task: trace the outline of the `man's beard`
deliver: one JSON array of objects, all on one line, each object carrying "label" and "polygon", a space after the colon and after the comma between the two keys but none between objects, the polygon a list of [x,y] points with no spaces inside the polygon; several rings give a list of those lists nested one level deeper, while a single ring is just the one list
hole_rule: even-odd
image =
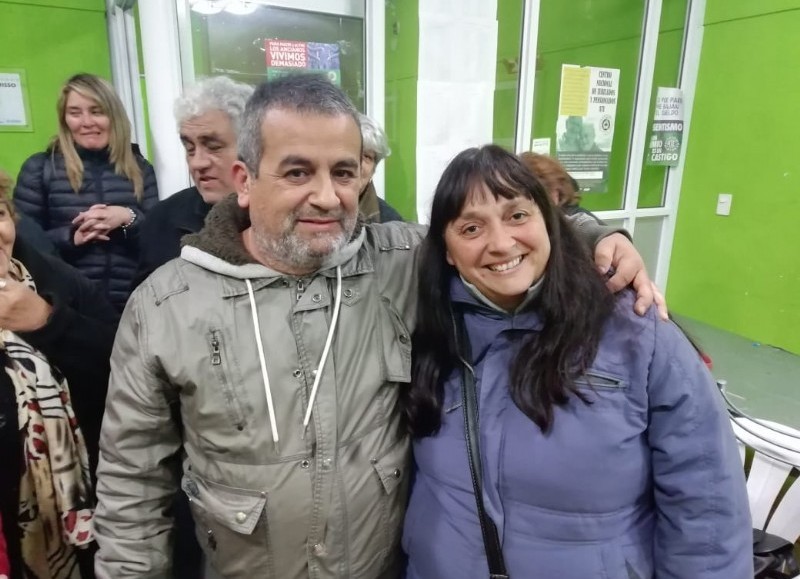
[{"label": "man's beard", "polygon": [[[341,250],[350,240],[356,225],[356,216],[349,217],[343,213],[339,215],[321,214],[312,216],[322,218],[338,218],[342,230],[337,233],[318,233],[305,239],[295,234],[295,227],[299,218],[296,214],[292,214],[285,220],[282,232],[277,236],[266,234],[258,227],[253,224],[253,239],[260,252],[264,255],[295,270],[313,271],[319,268],[327,257]],[[321,248],[315,241],[328,240]]]}]

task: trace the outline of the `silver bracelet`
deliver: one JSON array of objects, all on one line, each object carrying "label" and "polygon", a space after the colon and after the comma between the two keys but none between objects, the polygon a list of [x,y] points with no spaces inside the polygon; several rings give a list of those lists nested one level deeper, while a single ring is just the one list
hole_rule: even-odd
[{"label": "silver bracelet", "polygon": [[137,214],[136,213],[133,209],[129,208],[128,209],[129,213],[130,211],[130,217],[131,215],[129,222],[120,226],[123,231],[127,230],[127,229],[133,225],[137,218]]}]

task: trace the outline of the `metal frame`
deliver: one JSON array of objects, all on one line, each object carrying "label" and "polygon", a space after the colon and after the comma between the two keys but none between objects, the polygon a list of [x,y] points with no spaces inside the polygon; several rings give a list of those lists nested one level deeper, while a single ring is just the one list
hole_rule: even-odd
[{"label": "metal frame", "polygon": [[535,79],[537,55],[540,6],[540,0],[525,0],[523,11],[520,61],[519,70],[515,141],[515,151],[519,153],[529,150],[531,143],[534,114]]},{"label": "metal frame", "polygon": [[691,119],[699,69],[704,30],[704,20],[706,0],[688,0],[687,19],[685,26],[680,73],[680,87],[683,93],[685,115],[683,140],[684,144],[684,151],[680,158],[678,166],[668,171],[665,189],[665,208],[667,212],[662,228],[658,254],[659,258],[655,274],[655,280],[664,293],[666,293],[676,224],[686,156],[686,145],[689,140]]},{"label": "metal frame", "polygon": [[[634,116],[630,134],[626,176],[624,182],[624,197],[625,227],[633,237],[635,231],[643,160],[647,139],[650,101],[657,54],[658,40],[662,7],[662,0],[647,0],[643,25],[636,89]],[[604,215],[603,211],[598,215]]]},{"label": "metal frame", "polygon": [[140,83],[140,75],[137,44],[136,27],[132,13],[117,6],[114,0],[106,0],[106,15],[113,82],[116,90],[122,101],[130,120],[132,129],[132,136],[144,156],[148,157],[148,145],[146,133],[146,122]]}]

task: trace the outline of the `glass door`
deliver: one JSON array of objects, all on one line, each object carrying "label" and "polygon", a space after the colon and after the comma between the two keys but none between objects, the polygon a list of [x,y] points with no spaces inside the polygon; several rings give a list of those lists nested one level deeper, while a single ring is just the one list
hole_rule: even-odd
[{"label": "glass door", "polygon": [[268,79],[294,72],[323,72],[346,92],[356,106],[363,112],[366,98],[364,8],[363,3],[338,3],[321,1],[275,2],[247,2],[240,0],[184,0],[183,12],[188,16],[180,23],[189,28],[181,36],[182,61],[186,63],[183,78],[184,84],[192,83],[197,78],[218,75],[226,75],[238,81],[255,85]]},{"label": "glass door", "polygon": [[[173,103],[185,87],[204,77],[222,75],[253,85],[290,72],[323,72],[346,92],[357,108],[382,124],[384,120],[384,3],[362,0],[139,0],[138,11],[152,160],[157,172],[162,198],[189,186],[189,177],[172,112]],[[383,167],[379,167],[374,178],[378,192],[382,191]]]},{"label": "glass door", "polygon": [[558,159],[580,186],[581,205],[610,223],[624,226],[633,236],[652,276],[665,289],[685,150],[672,166],[648,163],[648,146],[654,139],[656,103],[659,94],[682,95],[685,120],[680,118],[686,143],[701,40],[705,0],[610,0],[603,2],[564,3],[559,0],[526,0],[524,10],[529,26],[524,27],[520,50],[521,74],[520,87],[531,86],[532,98],[520,98],[517,114],[516,150],[548,154]]}]

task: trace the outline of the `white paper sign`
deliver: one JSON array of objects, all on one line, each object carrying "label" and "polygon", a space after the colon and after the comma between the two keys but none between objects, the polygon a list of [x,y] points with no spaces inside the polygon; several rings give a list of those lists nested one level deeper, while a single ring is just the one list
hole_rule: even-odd
[{"label": "white paper sign", "polygon": [[21,78],[19,74],[13,73],[0,73],[0,126],[26,126],[28,123],[25,112],[25,106]]},{"label": "white paper sign", "polygon": [[550,156],[551,154],[551,138],[533,138],[531,144],[531,150],[533,153]]}]

